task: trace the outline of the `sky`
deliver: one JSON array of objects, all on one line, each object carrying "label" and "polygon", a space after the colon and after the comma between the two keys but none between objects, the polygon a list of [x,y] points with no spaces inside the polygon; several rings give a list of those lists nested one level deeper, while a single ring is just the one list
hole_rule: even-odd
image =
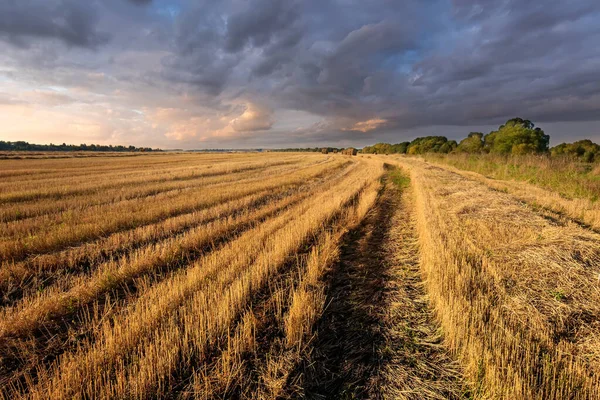
[{"label": "sky", "polygon": [[471,131],[489,132],[513,116],[529,119],[551,136],[551,145],[587,138],[600,142],[600,6],[599,0],[402,0],[0,0],[0,140],[25,140],[33,143],[112,144],[191,149],[216,148],[263,148],[329,146],[362,146],[382,141],[396,143],[427,135],[441,135],[460,140]]}]

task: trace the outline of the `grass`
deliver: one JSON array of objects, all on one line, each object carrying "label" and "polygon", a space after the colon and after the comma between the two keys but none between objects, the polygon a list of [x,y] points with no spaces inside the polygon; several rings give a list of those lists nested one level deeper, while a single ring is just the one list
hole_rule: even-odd
[{"label": "grass", "polygon": [[391,182],[400,190],[404,190],[410,186],[410,178],[403,170],[396,168],[390,171],[388,176]]}]

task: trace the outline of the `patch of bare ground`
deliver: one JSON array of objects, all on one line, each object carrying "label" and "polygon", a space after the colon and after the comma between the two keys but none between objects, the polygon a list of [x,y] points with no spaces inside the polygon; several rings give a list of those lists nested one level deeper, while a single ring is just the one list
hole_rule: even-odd
[{"label": "patch of bare ground", "polygon": [[297,393],[297,397],[316,398],[353,398],[450,399],[464,398],[467,394],[460,369],[443,346],[443,337],[429,307],[419,270],[419,254],[413,214],[411,193],[406,189],[399,190],[394,175],[400,172],[392,170],[387,176],[386,181],[373,209],[363,223],[355,230],[348,233],[341,248],[340,261],[329,273],[329,288],[325,311],[316,328],[317,335],[310,359],[296,373],[302,377],[291,377],[290,381],[303,381],[302,390]]}]

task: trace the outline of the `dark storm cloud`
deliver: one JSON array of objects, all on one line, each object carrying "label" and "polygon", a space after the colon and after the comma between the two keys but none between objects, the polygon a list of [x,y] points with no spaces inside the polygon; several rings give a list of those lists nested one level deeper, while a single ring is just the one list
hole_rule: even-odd
[{"label": "dark storm cloud", "polygon": [[[493,126],[517,115],[539,122],[583,121],[600,120],[600,10],[600,3],[595,0],[528,2],[513,0],[443,0],[371,1],[347,0],[202,0],[100,0],[93,2],[58,0],[6,0],[0,3],[0,39],[23,46],[47,39],[57,40],[70,46],[96,49],[96,59],[75,62],[97,72],[109,71],[113,79],[127,80],[127,89],[136,85],[150,86],[194,100],[196,106],[221,111],[257,100],[272,111],[275,121],[281,110],[295,110],[314,118],[294,132],[277,131],[275,123],[271,131],[284,137],[270,140],[302,142],[312,141],[375,140],[399,132],[420,131],[430,126]],[[53,68],[74,62],[55,49],[23,63],[34,69],[51,63],[42,57],[52,57]],[[159,55],[146,58],[136,53],[143,50]],[[113,60],[106,66],[101,59]]]},{"label": "dark storm cloud", "polygon": [[[268,77],[280,64],[292,62],[290,49],[299,43],[302,35],[297,24],[300,16],[299,7],[295,2],[284,0],[255,0],[236,4],[243,4],[241,9],[235,8],[226,2],[214,3],[209,2],[187,8],[177,19],[173,55],[164,59],[165,70],[164,77],[173,82],[185,84],[216,96],[226,88],[229,80],[237,71],[238,79],[235,84],[245,84],[249,75]],[[262,53],[255,65],[246,65],[251,53],[258,50]]]},{"label": "dark storm cloud", "polygon": [[234,13],[228,17],[225,44],[226,51],[235,52],[240,51],[246,44],[250,43],[255,47],[261,47],[270,42],[272,37],[282,33],[291,28],[298,17],[298,7],[294,1],[282,0],[257,0],[247,2],[243,9]]},{"label": "dark storm cloud", "polygon": [[173,54],[167,57],[163,61],[164,66],[163,77],[171,82],[186,85],[214,96],[219,95],[225,86],[233,68],[239,63],[241,57],[224,50],[225,44],[224,30],[225,30],[224,22],[217,7],[213,9],[201,7],[197,7],[183,14],[178,18],[173,47]]},{"label": "dark storm cloud", "polygon": [[71,46],[88,47],[92,48],[107,42],[109,35],[105,33],[97,31],[96,26],[98,18],[93,7],[87,2],[82,2],[75,0],[4,0],[0,5],[0,36],[19,46],[27,46],[31,39],[57,39]]},{"label": "dark storm cloud", "polygon": [[[599,55],[598,48],[593,43],[599,39],[599,31],[595,23],[598,19],[598,6],[591,3],[576,2],[562,5],[556,4],[552,7],[507,5],[502,11],[501,18],[495,15],[475,25],[477,35],[468,44],[447,55],[435,55],[427,58],[417,67],[422,74],[418,82],[448,105],[452,97],[471,109],[469,118],[462,123],[467,123],[478,117],[496,121],[513,115],[525,113],[532,118],[543,120],[598,118],[599,102],[592,96],[599,93],[598,77]],[[596,110],[596,112],[582,112],[582,109]],[[563,104],[560,108],[555,107],[556,102]],[[447,107],[449,112],[453,112],[452,107]]]}]

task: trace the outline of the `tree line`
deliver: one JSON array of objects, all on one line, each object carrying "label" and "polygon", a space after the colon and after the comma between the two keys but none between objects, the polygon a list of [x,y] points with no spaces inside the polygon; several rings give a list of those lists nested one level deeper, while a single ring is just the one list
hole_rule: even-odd
[{"label": "tree line", "polygon": [[62,144],[56,145],[51,143],[47,145],[43,144],[33,144],[23,141],[8,142],[4,141],[0,141],[0,151],[85,151],[108,152],[144,152],[161,151],[158,149],[154,149],[146,147],[125,146],[119,145],[115,146],[111,145],[88,144],[72,145]]},{"label": "tree line", "polygon": [[343,148],[327,147],[316,147],[312,148],[285,148],[268,150],[268,151],[277,152],[321,152],[324,150],[322,149],[327,149],[328,154],[329,153],[336,152],[340,152],[345,149]]},{"label": "tree line", "polygon": [[568,156],[575,157],[587,162],[600,161],[600,146],[590,140],[582,140],[571,143],[564,143],[549,149],[550,137],[540,128],[535,126],[531,121],[520,118],[514,118],[509,120],[495,131],[485,134],[478,132],[472,132],[458,143],[454,140],[449,140],[443,136],[430,136],[417,138],[411,142],[404,142],[396,144],[380,143],[371,146],[367,146],[362,149],[362,153],[371,154],[417,154],[432,153],[509,154],[521,155],[526,154],[549,154],[553,156]]}]

